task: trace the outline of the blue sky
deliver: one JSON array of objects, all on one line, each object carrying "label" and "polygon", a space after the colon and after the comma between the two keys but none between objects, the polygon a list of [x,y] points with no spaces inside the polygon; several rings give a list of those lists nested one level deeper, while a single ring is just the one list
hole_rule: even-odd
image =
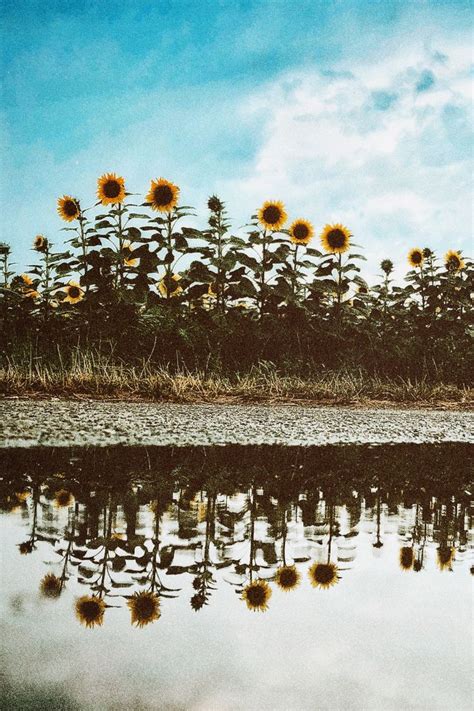
[{"label": "blue sky", "polygon": [[408,247],[429,244],[440,251],[450,248],[470,249],[472,62],[470,46],[471,8],[468,2],[285,0],[180,0],[65,1],[3,0],[3,62],[2,239],[11,242],[19,269],[31,260],[29,249],[33,236],[41,231],[59,244],[62,224],[55,211],[57,195],[74,194],[85,204],[93,204],[97,176],[109,170],[125,175],[128,190],[144,193],[151,178],[165,176],[181,185],[183,202],[195,205],[204,219],[206,196],[215,191],[226,201],[237,229],[264,199],[284,199],[291,217],[308,217],[318,229],[331,220],[346,222],[368,255],[367,276],[375,275],[380,258],[391,255],[403,272]]}]

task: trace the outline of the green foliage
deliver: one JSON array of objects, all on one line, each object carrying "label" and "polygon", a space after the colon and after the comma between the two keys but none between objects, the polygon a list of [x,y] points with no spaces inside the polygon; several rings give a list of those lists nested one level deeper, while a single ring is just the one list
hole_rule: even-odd
[{"label": "green foliage", "polygon": [[322,368],[353,367],[390,376],[442,378],[460,383],[469,381],[468,362],[473,350],[472,295],[474,291],[472,261],[453,251],[441,262],[430,249],[424,248],[422,262],[408,272],[404,287],[392,283],[393,262],[384,258],[378,283],[370,287],[361,276],[360,263],[365,258],[351,238],[343,253],[321,252],[310,243],[295,243],[291,229],[270,229],[256,213],[243,236],[233,234],[224,203],[215,195],[208,199],[208,225],[202,230],[185,223],[196,216],[192,208],[176,204],[162,210],[148,202],[131,202],[129,193],[120,202],[100,207],[95,216],[76,201],[78,213],[66,226],[68,251],[53,251],[50,241],[42,237],[35,248],[38,259],[26,275],[16,275],[11,271],[9,245],[0,243],[0,311],[4,358],[25,350],[37,357],[53,358],[60,347],[62,355],[84,346],[129,363],[144,361],[170,367],[242,373],[265,361],[289,373],[316,372]]}]

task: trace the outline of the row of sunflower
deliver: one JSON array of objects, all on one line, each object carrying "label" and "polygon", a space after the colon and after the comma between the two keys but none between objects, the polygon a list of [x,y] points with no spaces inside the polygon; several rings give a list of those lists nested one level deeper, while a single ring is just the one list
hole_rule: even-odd
[{"label": "row of sunflower", "polygon": [[[331,314],[340,312],[343,306],[358,307],[378,299],[377,289],[371,291],[361,275],[357,261],[365,258],[351,251],[355,246],[351,231],[342,224],[326,224],[320,235],[321,251],[310,246],[315,234],[314,226],[306,219],[296,219],[288,226],[288,216],[282,201],[266,201],[253,216],[244,239],[232,234],[223,202],[215,196],[210,197],[208,228],[201,230],[181,225],[184,217],[195,216],[191,207],[179,205],[180,187],[162,178],[152,180],[144,202],[133,202],[137,196],[127,191],[124,178],[109,172],[98,179],[96,206],[108,209],[91,216],[91,208],[83,208],[78,198],[64,194],[58,201],[58,214],[69,226],[63,229],[72,233],[67,241],[68,251],[55,252],[49,239],[42,235],[35,237],[34,248],[42,260],[29,271],[12,279],[8,264],[9,249],[5,244],[0,251],[3,262],[4,287],[39,305],[46,316],[61,304],[74,305],[87,298],[100,303],[108,292],[115,291],[119,296],[130,290],[136,299],[147,307],[158,302],[180,301],[193,308],[215,309],[222,312],[233,306],[244,307],[261,318],[285,305],[293,304]],[[452,307],[454,290],[462,286],[471,265],[458,251],[450,250],[445,254],[443,275],[438,269],[433,253],[429,249],[413,248],[407,258],[413,270],[408,276],[411,289],[395,296],[405,302],[407,297],[423,309],[437,277],[438,307]],[[387,289],[393,265],[390,260],[382,260],[383,281],[378,290]]]}]

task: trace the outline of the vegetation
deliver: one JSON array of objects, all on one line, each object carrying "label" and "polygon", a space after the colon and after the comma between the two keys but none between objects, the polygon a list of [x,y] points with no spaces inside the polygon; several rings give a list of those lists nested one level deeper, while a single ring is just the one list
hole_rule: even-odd
[{"label": "vegetation", "polygon": [[3,378],[7,390],[26,378],[28,385],[77,382],[78,363],[84,364],[81,383],[91,383],[89,363],[94,362],[92,381],[102,370],[102,384],[121,373],[134,381],[124,389],[135,389],[138,376],[159,379],[185,374],[207,384],[219,376],[220,388],[255,376],[255,370],[280,376],[283,389],[298,382],[327,382],[336,372],[373,382],[469,385],[473,327],[472,315],[473,263],[457,251],[449,250],[441,261],[428,247],[411,249],[405,286],[393,283],[393,261],[383,259],[379,283],[369,286],[361,275],[360,263],[364,258],[349,229],[340,224],[326,225],[320,234],[320,250],[312,246],[316,230],[306,218],[289,221],[283,202],[268,201],[253,215],[244,235],[233,235],[223,201],[213,195],[208,202],[208,225],[204,230],[185,225],[194,215],[192,208],[179,204],[179,187],[164,179],[153,180],[143,203],[126,190],[124,178],[108,173],[98,179],[97,202],[93,208],[83,208],[78,198],[66,195],[58,199],[58,213],[66,223],[66,245],[57,250],[45,235],[37,235],[33,243],[37,259],[25,274],[12,273],[9,245],[0,245],[2,280],[0,302]]}]

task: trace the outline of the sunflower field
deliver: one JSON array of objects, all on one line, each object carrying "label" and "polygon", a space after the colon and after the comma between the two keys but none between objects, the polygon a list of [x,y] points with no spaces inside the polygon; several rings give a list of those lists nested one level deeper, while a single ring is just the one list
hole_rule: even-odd
[{"label": "sunflower field", "polygon": [[418,378],[468,384],[474,331],[472,306],[473,288],[473,261],[447,245],[445,255],[437,256],[428,246],[413,247],[407,256],[409,268],[403,286],[393,281],[394,264],[390,257],[381,261],[379,282],[369,285],[361,275],[362,249],[347,226],[327,223],[317,237],[312,222],[302,218],[290,220],[281,201],[265,201],[238,235],[234,233],[223,202],[216,196],[209,197],[206,229],[185,225],[196,216],[193,208],[181,204],[179,186],[162,178],[152,180],[145,199],[127,191],[124,178],[109,172],[98,179],[96,204],[85,209],[78,198],[66,194],[58,199],[58,213],[64,224],[65,242],[58,247],[47,236],[39,234],[33,239],[34,263],[22,275],[12,272],[10,245],[0,242],[1,285],[0,290],[1,360],[21,359],[66,362],[78,351],[106,354],[116,362],[141,363],[163,367],[221,373],[244,373],[257,364],[268,363],[284,373],[304,375],[323,369],[354,368],[389,377]]}]

